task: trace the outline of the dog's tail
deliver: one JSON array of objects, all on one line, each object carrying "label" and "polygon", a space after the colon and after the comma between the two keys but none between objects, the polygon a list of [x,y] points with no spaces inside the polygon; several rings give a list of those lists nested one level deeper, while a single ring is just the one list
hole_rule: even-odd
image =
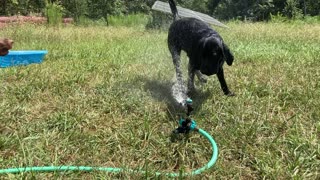
[{"label": "dog's tail", "polygon": [[173,15],[174,21],[176,20],[179,15],[178,16],[178,11],[176,6],[176,2],[175,4],[174,0],[169,0],[169,3],[171,11]]}]

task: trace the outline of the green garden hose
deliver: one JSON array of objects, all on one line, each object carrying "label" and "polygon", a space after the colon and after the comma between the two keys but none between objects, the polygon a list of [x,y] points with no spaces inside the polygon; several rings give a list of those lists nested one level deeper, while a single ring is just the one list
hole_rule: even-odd
[{"label": "green garden hose", "polygon": [[[77,166],[44,166],[42,167],[28,167],[16,168],[0,169],[0,174],[18,173],[29,172],[47,172],[68,171],[88,171],[86,172],[93,171],[104,171],[113,173],[124,172],[138,172],[144,174],[147,172],[142,170],[140,171],[122,168],[100,167]],[[162,173],[158,172],[154,173],[158,176],[161,175],[169,176],[170,177],[189,176],[201,174],[204,171],[212,167],[215,163],[217,159],[218,155],[218,148],[215,141],[214,140],[211,135],[210,135],[205,131],[201,129],[197,129],[197,131],[207,139],[211,144],[213,153],[211,158],[209,162],[204,166],[189,173]]]}]

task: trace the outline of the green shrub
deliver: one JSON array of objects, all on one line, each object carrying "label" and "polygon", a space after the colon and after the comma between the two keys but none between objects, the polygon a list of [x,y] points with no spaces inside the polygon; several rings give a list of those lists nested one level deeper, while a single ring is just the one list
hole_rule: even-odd
[{"label": "green shrub", "polygon": [[114,26],[125,26],[125,27],[140,26],[138,25],[145,26],[147,24],[148,20],[148,15],[142,14],[132,14],[128,15],[124,15],[112,16],[108,16],[108,21],[109,25]]},{"label": "green shrub", "polygon": [[149,18],[148,22],[146,26],[147,29],[168,29],[168,28],[173,21],[172,15],[165,14],[160,12],[155,12],[155,10]]},{"label": "green shrub", "polygon": [[107,26],[108,24],[108,23],[105,18],[101,18],[97,20],[93,20],[85,16],[80,16],[78,19],[77,25],[88,27],[91,26]]},{"label": "green shrub", "polygon": [[63,5],[62,7],[59,3],[55,3],[55,2],[53,3],[47,3],[46,8],[45,14],[46,14],[48,24],[53,25],[59,25],[62,21],[63,14],[64,10]]},{"label": "green shrub", "polygon": [[298,0],[286,0],[286,5],[284,9],[284,14],[290,19],[301,19],[303,16],[302,10],[298,8],[298,4],[299,4]]},{"label": "green shrub", "polygon": [[274,14],[270,13],[270,18],[271,22],[279,22],[277,23],[281,22],[284,22],[288,20],[287,17],[283,16],[282,14],[278,12],[276,15],[272,15]]}]

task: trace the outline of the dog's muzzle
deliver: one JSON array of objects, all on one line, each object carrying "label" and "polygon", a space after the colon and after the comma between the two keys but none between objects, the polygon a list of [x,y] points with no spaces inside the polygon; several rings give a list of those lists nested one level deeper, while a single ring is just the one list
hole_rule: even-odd
[{"label": "dog's muzzle", "polygon": [[200,69],[200,72],[205,75],[210,76],[216,74],[217,74],[217,73],[219,69],[218,67],[216,68],[211,68],[213,69],[206,68]]},{"label": "dog's muzzle", "polygon": [[210,76],[216,73],[213,72],[205,71],[200,70],[201,73],[205,75]]}]

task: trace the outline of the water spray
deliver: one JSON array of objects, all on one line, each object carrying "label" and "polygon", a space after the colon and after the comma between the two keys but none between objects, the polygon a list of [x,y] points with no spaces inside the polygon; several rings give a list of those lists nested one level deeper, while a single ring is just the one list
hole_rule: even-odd
[{"label": "water spray", "polygon": [[187,93],[187,89],[183,82],[184,81],[177,81],[173,84],[172,89],[172,95],[173,97],[181,107],[185,107],[187,103],[188,99],[190,100],[193,101],[189,98],[188,97]]}]

